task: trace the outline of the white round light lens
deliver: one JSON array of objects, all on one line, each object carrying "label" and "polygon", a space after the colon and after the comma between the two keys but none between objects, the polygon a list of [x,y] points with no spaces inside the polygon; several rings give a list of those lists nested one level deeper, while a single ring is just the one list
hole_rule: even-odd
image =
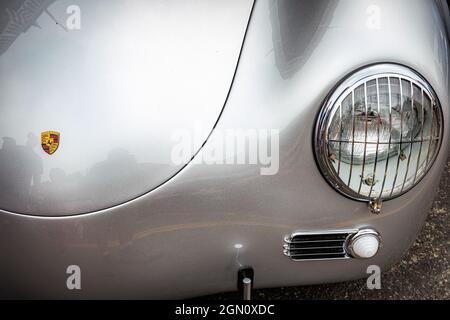
[{"label": "white round light lens", "polygon": [[359,258],[370,258],[374,256],[375,256],[378,251],[379,247],[379,238],[373,235],[369,234],[367,235],[363,235],[357,238],[352,244],[352,251],[355,256]]}]

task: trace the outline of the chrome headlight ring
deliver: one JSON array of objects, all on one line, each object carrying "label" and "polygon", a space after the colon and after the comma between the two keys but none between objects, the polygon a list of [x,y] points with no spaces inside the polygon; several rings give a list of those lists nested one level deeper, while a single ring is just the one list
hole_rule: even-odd
[{"label": "chrome headlight ring", "polygon": [[437,96],[432,88],[422,76],[408,67],[396,64],[386,63],[368,66],[353,73],[337,86],[329,96],[320,110],[316,125],[314,139],[316,159],[323,175],[334,188],[346,196],[358,201],[389,200],[404,194],[416,185],[425,175],[433,164],[439,151],[443,135],[443,115]]}]

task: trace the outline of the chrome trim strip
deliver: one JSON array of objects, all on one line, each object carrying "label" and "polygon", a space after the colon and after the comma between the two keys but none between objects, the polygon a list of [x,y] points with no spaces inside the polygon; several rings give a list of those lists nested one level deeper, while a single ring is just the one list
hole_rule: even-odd
[{"label": "chrome trim strip", "polygon": [[[409,171],[412,153],[413,153],[413,138],[411,134],[410,141],[410,148],[408,158],[407,167],[401,190],[400,192],[403,192],[405,185],[406,182],[408,178]],[[414,111],[414,89],[412,81],[410,83],[410,87],[411,107],[411,115]]]},{"label": "chrome trim strip", "polygon": [[[420,161],[422,150],[423,144],[423,140],[424,120],[424,91],[425,90],[421,89],[421,132],[421,136],[420,147],[417,160],[415,173],[414,178],[414,183],[416,182],[417,174],[419,170]],[[431,126],[432,128],[432,123]]]},{"label": "chrome trim strip", "polygon": [[397,165],[392,187],[391,190],[390,197],[392,197],[395,186],[397,181],[400,162],[400,156],[402,151],[403,135],[403,119],[404,115],[403,102],[403,92],[402,79],[403,78],[399,77],[399,81],[400,99],[400,142],[398,148],[398,152]]},{"label": "chrome trim strip", "polygon": [[351,93],[352,97],[352,145],[351,154],[350,167],[348,184],[346,184],[350,187],[352,175],[353,167],[354,149],[355,141],[354,143],[355,131],[355,119],[354,100],[354,91],[353,89]]},{"label": "chrome trim strip", "polygon": [[[375,182],[377,167],[379,150],[380,140],[380,126],[381,118],[380,105],[379,84],[379,78],[377,78],[376,81],[377,101],[377,137],[376,150],[374,168],[372,176],[372,178]],[[370,199],[372,194],[372,193],[375,183],[372,183],[370,187],[369,196]]]},{"label": "chrome trim strip", "polygon": [[[388,97],[389,105],[389,130],[390,136],[389,134],[388,151],[388,155],[390,154],[392,141],[392,94],[391,83],[391,79],[392,78],[388,77],[388,91],[389,99]],[[387,176],[388,169],[389,165],[389,161],[390,157],[388,156],[386,160],[386,162],[382,184],[378,198],[382,199],[382,196]]]},{"label": "chrome trim strip", "polygon": [[429,163],[429,159],[430,153],[431,148],[433,139],[433,130],[434,112],[434,104],[433,100],[429,103],[431,103],[430,107],[431,113],[431,122],[430,131],[429,144],[427,152],[426,164],[428,168]]},{"label": "chrome trim strip", "polygon": [[366,120],[365,126],[365,130],[364,147],[364,151],[363,159],[362,170],[359,188],[358,191],[358,195],[361,191],[364,174],[366,160],[367,142],[367,130],[368,110],[367,91],[367,82],[365,82],[364,85],[364,92],[365,116],[365,122]]}]

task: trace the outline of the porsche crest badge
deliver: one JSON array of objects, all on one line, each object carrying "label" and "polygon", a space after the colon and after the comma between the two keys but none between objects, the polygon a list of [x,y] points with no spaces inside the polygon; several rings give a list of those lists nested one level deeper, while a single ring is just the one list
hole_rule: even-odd
[{"label": "porsche crest badge", "polygon": [[42,148],[47,154],[52,155],[58,149],[60,141],[60,134],[59,132],[51,131],[41,132],[41,142]]}]

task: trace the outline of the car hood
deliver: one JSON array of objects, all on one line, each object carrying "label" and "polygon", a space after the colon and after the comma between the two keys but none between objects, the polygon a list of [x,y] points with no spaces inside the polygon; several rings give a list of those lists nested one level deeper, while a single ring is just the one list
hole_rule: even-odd
[{"label": "car hood", "polygon": [[[93,212],[121,204],[147,193],[170,179],[186,165],[173,160],[173,150],[182,135],[194,134],[189,151],[189,159],[200,149],[218,120],[231,86],[253,3],[251,0],[188,0],[178,1],[174,0],[46,1],[9,0],[0,5],[0,99],[0,209],[16,213],[59,216]],[[49,136],[40,136],[46,132],[54,132],[57,149],[52,155],[45,152],[45,144]]]}]

